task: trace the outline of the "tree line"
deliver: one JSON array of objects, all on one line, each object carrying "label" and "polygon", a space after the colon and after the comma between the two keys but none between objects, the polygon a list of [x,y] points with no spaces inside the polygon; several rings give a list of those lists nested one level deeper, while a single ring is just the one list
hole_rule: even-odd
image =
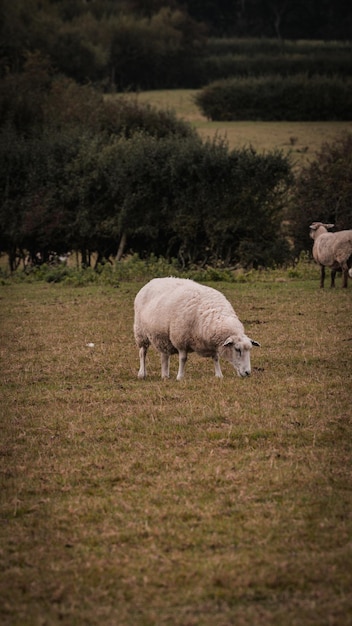
[{"label": "tree line", "polygon": [[251,150],[229,151],[227,144],[218,140],[203,142],[190,125],[177,119],[172,113],[164,112],[123,99],[107,100],[91,87],[78,85],[69,79],[50,75],[50,69],[40,55],[29,56],[24,72],[14,81],[13,75],[2,82],[0,156],[1,206],[0,213],[0,249],[9,255],[11,269],[26,251],[34,262],[38,259],[47,260],[52,252],[80,251],[83,265],[89,265],[93,251],[100,262],[112,257],[119,258],[128,249],[145,256],[152,253],[179,260],[180,264],[225,262],[260,265],[283,261],[288,247],[280,231],[280,218],[291,176],[289,162],[278,152],[263,157]]},{"label": "tree line", "polygon": [[91,82],[106,90],[148,89],[202,86],[211,80],[224,77],[223,71],[233,73],[234,62],[222,58],[220,69],[213,53],[212,39],[214,35],[232,37],[272,37],[281,42],[286,38],[349,39],[352,32],[352,10],[344,0],[312,0],[308,3],[298,3],[294,0],[233,0],[199,2],[195,0],[151,0],[147,2],[136,0],[118,2],[112,0],[5,0],[0,0],[0,76],[23,70],[27,53],[41,52],[56,70],[80,83]]},{"label": "tree line", "polygon": [[326,146],[317,160],[294,178],[288,158],[275,151],[261,156],[251,149],[231,150],[223,140],[202,141],[192,126],[168,112],[159,111],[128,98],[107,98],[90,86],[82,86],[67,78],[53,73],[45,58],[29,54],[23,73],[6,76],[0,83],[0,251],[7,253],[12,271],[23,256],[28,255],[32,263],[47,261],[53,253],[79,252],[83,266],[90,266],[93,253],[98,263],[119,259],[126,253],[137,253],[142,259],[152,255],[176,260],[180,267],[199,265],[256,267],[286,264],[302,250],[311,248],[307,235],[309,220],[322,219],[335,222],[338,228],[349,228],[352,216],[352,140],[349,135],[332,147]]},{"label": "tree line", "polygon": [[[304,234],[307,220],[293,200],[299,197],[299,207],[305,206],[304,195],[297,196],[300,181],[295,181],[287,158],[276,152],[262,156],[251,150],[230,151],[226,143],[218,140],[203,142],[191,127],[168,112],[159,111],[129,100],[104,98],[102,88],[113,85],[126,88],[147,76],[151,86],[170,86],[191,79],[204,52],[206,33],[199,11],[210,10],[212,3],[140,1],[84,0],[0,0],[0,252],[8,253],[11,269],[15,269],[18,260],[27,253],[32,263],[46,261],[52,254],[73,250],[79,252],[84,266],[90,265],[93,252],[100,263],[112,258],[120,259],[127,250],[146,257],[151,254],[177,260],[181,266],[196,264],[259,266],[285,263],[307,246]],[[350,219],[350,144],[347,137],[341,155],[327,177],[325,152],[320,158],[322,165],[305,173],[303,189],[318,189],[318,197],[327,199],[318,214],[343,227]],[[254,7],[255,2],[241,0],[241,9]],[[222,50],[233,42],[212,42]],[[220,2],[219,14],[232,4]],[[282,226],[293,225],[293,234]]]}]

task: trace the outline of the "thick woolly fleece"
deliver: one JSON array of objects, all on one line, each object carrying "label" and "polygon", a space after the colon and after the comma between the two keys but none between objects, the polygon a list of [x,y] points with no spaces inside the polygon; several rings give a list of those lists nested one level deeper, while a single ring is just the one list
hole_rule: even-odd
[{"label": "thick woolly fleece", "polygon": [[[205,357],[213,357],[215,364],[215,375],[222,376],[218,361],[219,355],[231,362],[241,376],[249,375],[250,371],[249,351],[253,345],[258,345],[246,336],[243,326],[230,303],[223,294],[212,288],[201,285],[191,280],[168,277],[152,280],[141,289],[135,300],[135,316],[134,329],[135,337],[138,347],[146,349],[151,344],[161,353],[168,356],[177,352],[186,360],[188,352],[195,352]],[[141,360],[140,377],[145,377]],[[183,368],[179,371],[178,378],[183,376]],[[168,371],[164,370],[163,375],[168,377]]]}]

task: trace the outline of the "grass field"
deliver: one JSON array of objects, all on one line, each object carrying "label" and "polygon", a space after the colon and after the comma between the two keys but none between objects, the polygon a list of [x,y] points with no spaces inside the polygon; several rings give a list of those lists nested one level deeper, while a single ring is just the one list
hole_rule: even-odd
[{"label": "grass field", "polygon": [[159,358],[150,350],[148,380],[137,381],[138,357],[132,334],[133,299],[141,284],[122,282],[118,288],[95,285],[79,287],[41,283],[9,283],[0,287],[1,379],[1,418],[0,621],[3,626],[80,625],[263,626],[346,626],[352,623],[352,589],[351,372],[352,358],[351,289],[319,290],[317,268],[306,279],[273,272],[248,283],[214,284],[230,298],[249,335],[262,343],[252,351],[252,377],[240,380],[228,364],[223,364],[224,380],[215,379],[211,361],[190,355],[184,381],[176,383],[177,359],[172,360],[172,379],[161,381]]},{"label": "grass field", "polygon": [[259,152],[271,151],[277,149],[291,155],[293,163],[299,166],[314,159],[322,144],[326,142],[331,143],[338,137],[347,132],[352,132],[352,122],[250,122],[246,121],[228,122],[210,122],[201,114],[194,102],[195,90],[166,90],[142,92],[138,94],[131,94],[127,97],[137,98],[142,102],[147,102],[156,107],[175,111],[179,116],[193,124],[203,138],[225,137],[231,148],[241,148],[251,146]]}]

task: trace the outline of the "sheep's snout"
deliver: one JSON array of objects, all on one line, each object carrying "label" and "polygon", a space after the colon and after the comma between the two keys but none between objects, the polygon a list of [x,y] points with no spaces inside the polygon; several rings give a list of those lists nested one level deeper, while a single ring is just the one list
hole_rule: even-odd
[{"label": "sheep's snout", "polygon": [[245,378],[251,375],[251,369],[247,369],[243,370],[239,370],[238,372],[238,375],[243,378]]},{"label": "sheep's snout", "polygon": [[237,375],[242,378],[250,377],[251,373],[251,367],[250,363],[245,363],[241,364],[237,363],[233,363],[234,367],[237,372]]}]

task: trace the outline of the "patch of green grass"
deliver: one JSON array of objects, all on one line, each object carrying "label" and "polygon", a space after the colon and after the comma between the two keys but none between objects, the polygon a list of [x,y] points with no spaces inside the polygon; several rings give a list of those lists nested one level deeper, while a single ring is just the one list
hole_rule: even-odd
[{"label": "patch of green grass", "polygon": [[38,267],[29,267],[23,268],[21,264],[16,271],[11,274],[6,254],[0,257],[0,286],[24,282],[32,283],[36,282],[61,283],[67,286],[83,287],[93,285],[105,286],[118,288],[121,282],[146,282],[154,277],[173,276],[179,276],[192,279],[201,282],[216,282],[243,283],[263,281],[268,282],[278,281],[285,282],[289,280],[307,278],[316,274],[316,265],[308,260],[308,256],[303,254],[294,265],[287,270],[280,268],[263,268],[259,271],[252,270],[227,268],[223,266],[192,266],[187,269],[181,269],[176,259],[169,261],[164,258],[153,255],[144,260],[136,254],[127,256],[119,262],[102,264],[95,268],[77,268],[74,261],[55,266],[44,264]]},{"label": "patch of green grass", "polygon": [[231,300],[248,333],[262,344],[252,351],[252,376],[245,380],[238,378],[229,364],[222,363],[224,379],[215,380],[212,361],[190,354],[184,381],[176,382],[177,358],[172,358],[171,380],[161,381],[159,356],[151,349],[148,354],[149,378],[137,381],[138,353],[133,340],[133,298],[142,284],[121,281],[118,288],[96,282],[79,288],[63,283],[8,283],[0,288],[1,377],[0,516],[0,615],[2,625],[45,624],[196,625],[259,624],[346,625],[352,620],[351,479],[351,421],[349,380],[352,362],[352,336],[348,312],[351,307],[351,289],[319,290],[317,268],[305,277],[301,267],[295,278],[282,271],[254,273],[250,281],[213,283]]}]

